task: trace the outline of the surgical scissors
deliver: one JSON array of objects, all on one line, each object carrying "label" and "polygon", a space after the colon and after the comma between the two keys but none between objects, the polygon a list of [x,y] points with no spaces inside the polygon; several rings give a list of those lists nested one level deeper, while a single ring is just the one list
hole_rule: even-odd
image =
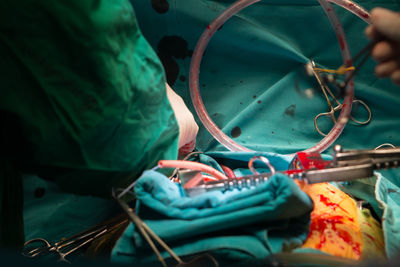
[{"label": "surgical scissors", "polygon": [[128,221],[125,215],[117,217],[107,224],[103,223],[99,225],[89,228],[89,229],[74,235],[68,238],[52,244],[45,239],[41,238],[35,238],[25,242],[22,254],[27,257],[32,258],[43,256],[53,253],[57,253],[59,257],[59,261],[71,263],[66,259],[67,256],[95,240],[124,224]]},{"label": "surgical scissors", "polygon": [[[318,120],[323,117],[328,116],[336,124],[336,120],[335,113],[343,108],[343,104],[337,99],[329,88],[326,84],[321,78],[319,74],[315,69],[316,68],[315,63],[312,59],[311,62],[311,67],[312,71],[318,82],[323,93],[327,103],[329,107],[329,111],[327,112],[320,113],[314,117],[314,125],[317,132],[323,136],[327,136],[324,132],[323,133],[318,125]],[[372,114],[370,109],[367,104],[363,101],[358,99],[353,99],[352,103],[354,104],[356,103],[362,105],[368,113],[368,118],[364,121],[360,121],[356,119],[350,115],[350,119],[357,124],[362,125],[368,124],[371,120]],[[330,96],[336,104],[334,107],[331,100],[330,101]]]},{"label": "surgical scissors", "polygon": [[354,62],[360,60],[360,62],[358,65],[350,74],[346,79],[346,80],[339,85],[342,89],[346,88],[347,85],[354,76],[356,73],[367,60],[371,54],[372,53],[372,49],[377,42],[383,38],[380,36],[378,36],[378,37],[376,40],[372,41],[361,50],[352,60]]}]

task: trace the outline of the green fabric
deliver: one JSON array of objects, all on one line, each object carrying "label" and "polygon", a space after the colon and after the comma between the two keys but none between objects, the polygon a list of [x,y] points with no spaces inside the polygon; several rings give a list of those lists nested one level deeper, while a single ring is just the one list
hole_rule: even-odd
[{"label": "green fabric", "polygon": [[[229,136],[234,136],[233,140],[251,149],[270,152],[292,153],[312,146],[323,138],[314,129],[314,115],[327,111],[327,105],[315,79],[306,75],[304,69],[305,60],[312,58],[319,64],[331,68],[337,68],[342,64],[339,45],[333,30],[326,16],[316,0],[263,0],[243,10],[229,20],[212,38],[207,48],[201,64],[199,84],[202,98],[209,114],[216,124]],[[173,87],[184,99],[193,112],[188,85],[191,54],[200,36],[210,22],[234,0],[199,0],[171,1],[167,13],[158,13],[148,1],[131,0],[137,12],[142,31],[153,47],[162,57],[167,74],[172,73],[169,79],[174,82]],[[375,62],[370,58],[355,76],[355,96],[368,104],[372,112],[372,122],[365,126],[358,126],[350,121],[337,142],[347,149],[356,148],[362,149],[375,147],[383,143],[400,144],[400,135],[397,127],[400,123],[400,99],[399,88],[391,83],[390,79],[379,79],[373,74]],[[364,34],[366,23],[346,10],[333,5],[344,28],[352,55],[356,55],[368,42]],[[204,127],[200,127],[196,148],[203,151],[226,150],[207,131]],[[400,11],[400,0],[386,1],[360,0],[357,3],[369,10],[376,6],[380,6]],[[361,109],[353,114],[359,119],[366,118],[365,110]],[[306,88],[311,88],[312,96],[308,97]],[[178,46],[176,50],[164,48]],[[175,78],[173,70],[178,71]],[[238,126],[241,131],[234,130]]]},{"label": "green fabric", "polygon": [[376,197],[380,204],[383,211],[382,222],[382,226],[384,235],[386,255],[390,258],[394,258],[399,256],[400,250],[400,225],[399,221],[400,215],[400,182],[399,178],[400,176],[398,171],[396,172],[392,170],[388,171],[383,171],[384,176],[377,174]]},{"label": "green fabric", "polygon": [[[2,154],[15,159],[18,168],[56,181],[64,191],[109,197],[112,186],[127,185],[139,176],[142,171],[153,166],[160,159],[173,159],[177,157],[178,126],[166,96],[164,72],[158,58],[139,30],[132,5],[126,0],[105,1],[99,0],[52,1],[35,0],[0,1],[0,73],[2,92],[0,99],[0,114],[12,114],[14,122],[1,125],[8,130],[1,143],[25,144],[11,147]],[[12,187],[8,194],[15,195],[16,203],[22,203],[22,187]],[[2,175],[1,185],[15,178]],[[4,218],[11,215],[3,207],[0,216]],[[34,210],[43,206],[28,206]],[[82,210],[91,206],[81,205]]]},{"label": "green fabric", "polygon": [[[316,0],[263,0],[247,8],[233,17],[216,32],[206,50],[200,69],[200,92],[207,110],[213,120],[227,135],[240,144],[254,150],[283,153],[292,153],[312,146],[323,138],[315,131],[313,122],[314,116],[327,110],[327,105],[314,79],[306,76],[304,69],[304,62],[310,58],[329,68],[338,68],[342,63],[337,39],[327,18]],[[165,67],[168,79],[194,112],[189,93],[188,79],[191,54],[199,37],[213,19],[234,1],[230,0],[203,0],[169,1],[169,9],[162,13],[147,1],[131,0],[138,12],[138,17],[143,33],[160,56]],[[372,113],[372,120],[368,125],[359,126],[350,121],[336,142],[346,149],[370,149],[384,143],[400,144],[399,126],[400,122],[400,100],[399,87],[392,84],[389,79],[378,79],[374,74],[375,62],[370,58],[355,76],[355,97],[367,103]],[[353,182],[347,185],[347,192],[367,200],[379,215],[395,219],[400,205],[394,193],[384,195],[388,188],[398,191],[400,172],[395,170],[388,178],[384,172],[381,182],[376,185],[367,181]],[[356,55],[369,42],[364,34],[366,23],[346,10],[333,5],[344,28],[352,56]],[[398,231],[396,223],[389,225],[384,218],[383,222],[387,255],[392,256],[399,252],[400,237],[390,233]],[[225,151],[223,147],[201,125],[197,141],[197,149],[208,152]],[[378,6],[400,11],[400,0],[386,1],[360,0],[357,3],[369,10]],[[366,118],[366,113],[360,108],[352,113],[357,118]],[[179,51],[166,49],[168,45],[180,44]],[[324,127],[329,126],[327,121],[322,121]],[[154,23],[160,27],[154,28]],[[383,205],[388,211],[384,212]]]},{"label": "green fabric", "polygon": [[[225,256],[223,262],[241,259],[264,258],[273,253],[289,250],[302,244],[308,233],[309,216],[313,206],[311,199],[289,178],[281,174],[273,176],[269,181],[255,188],[229,191],[225,192],[213,191],[192,197],[188,197],[184,195],[178,185],[172,183],[163,175],[154,171],[146,171],[138,181],[134,189],[138,202],[136,210],[138,214],[158,236],[171,246],[178,255],[185,256],[206,252],[219,254],[223,248]],[[115,247],[111,259],[116,262],[144,263],[157,260],[145,241],[133,226],[129,226]],[[240,258],[236,252],[242,252]],[[296,209],[291,208],[295,205]]]},{"label": "green fabric", "polygon": [[[236,233],[230,236],[226,235],[222,236],[209,236],[203,239],[197,238],[192,238],[189,243],[179,244],[179,242],[174,242],[173,251],[182,257],[186,256],[189,260],[193,258],[193,253],[210,253],[217,259],[219,263],[224,265],[241,262],[247,260],[264,258],[270,255],[270,253],[262,242],[258,238],[247,233],[239,234]],[[115,263],[134,264],[136,266],[147,266],[150,264],[155,265],[157,262],[152,252],[138,248],[133,244],[134,228],[133,224],[130,224],[121,238],[117,243],[113,251],[112,258],[112,262]],[[164,251],[160,254],[166,259],[174,263],[170,258],[170,255]]]},{"label": "green fabric", "polygon": [[67,192],[62,191],[56,183],[42,179],[36,176],[30,175],[24,175],[24,205],[25,237],[26,241],[35,238],[44,238],[52,243],[71,236],[107,220],[111,217],[123,213],[114,201],[97,197],[73,195]]},{"label": "green fabric", "polygon": [[3,88],[7,88],[7,93],[0,99],[0,108],[17,114],[20,120],[32,150],[29,159],[36,165],[66,167],[66,168],[103,171],[132,171],[139,175],[142,170],[153,165],[160,158],[172,158],[176,156],[177,127],[173,114],[166,97],[163,70],[156,56],[139,31],[132,7],[128,1],[59,1],[53,2],[32,0],[9,3],[2,3],[0,16],[2,53],[1,72],[3,76]]},{"label": "green fabric", "polygon": [[[191,109],[188,87],[190,56],[200,35],[211,20],[234,0],[132,1],[137,13],[133,14],[127,1],[32,1],[2,1],[0,3],[0,74],[3,88],[11,88],[0,99],[0,110],[7,110],[16,115],[16,121],[29,136],[16,138],[17,131],[1,141],[14,144],[28,143],[15,153],[27,163],[34,159],[36,164],[67,167],[62,173],[57,169],[50,173],[48,167],[44,169],[63,189],[83,193],[91,192],[107,196],[110,186],[120,181],[131,180],[159,158],[171,158],[177,152],[164,149],[166,145],[177,146],[172,136],[176,136],[176,130],[169,131],[170,135],[165,134],[175,123],[171,118],[172,111],[162,103],[165,112],[153,115],[157,120],[146,126],[135,124],[128,112],[140,107],[136,114],[144,115],[151,107],[142,95],[132,95],[129,88],[151,89],[162,93],[162,78],[151,72],[155,69],[162,72],[154,53],[147,45],[137,28],[136,15],[143,33],[163,62],[169,83],[184,99]],[[315,0],[264,0],[236,15],[215,34],[208,47],[201,66],[200,81],[202,97],[213,120],[229,135],[242,144],[256,150],[291,153],[311,146],[321,139],[314,129],[313,117],[327,108],[314,80],[305,76],[303,65],[307,58],[313,58],[318,63],[331,68],[341,65],[338,43],[326,17]],[[372,148],[382,143],[390,142],[399,146],[400,99],[398,89],[387,79],[377,79],[373,74],[374,63],[370,59],[355,77],[356,97],[365,101],[373,112],[371,124],[360,127],[350,122],[337,142],[345,148]],[[335,7],[344,26],[353,56],[368,43],[363,32],[366,24],[345,10]],[[206,151],[226,150],[201,126],[197,142],[198,149]],[[359,4],[369,9],[378,5],[399,11],[399,0],[387,1],[359,0]],[[131,149],[142,143],[138,136],[159,136],[165,130],[159,143],[145,142],[146,152]],[[397,253],[398,235],[386,231],[389,255]],[[74,107],[65,106],[67,101],[84,93],[90,101],[73,101]],[[399,203],[389,196],[387,206],[396,211]],[[141,73],[138,81],[134,71],[148,65],[152,68]],[[97,90],[108,91],[113,86],[115,94],[98,96]],[[127,51],[137,52],[128,63],[124,56]],[[126,112],[122,114],[113,114],[119,108],[110,103],[118,103]],[[143,65],[127,64],[144,58],[148,61]],[[32,231],[30,220],[25,222],[25,231]],[[389,177],[388,181],[396,187],[400,185],[398,181]],[[312,87],[313,96],[308,98],[305,90]],[[109,107],[104,114],[95,108],[105,106]],[[84,117],[80,122],[72,122],[78,115]],[[136,100],[130,105],[125,101],[131,97]],[[361,110],[354,115],[366,117]],[[49,47],[49,37],[56,46]],[[377,192],[382,188],[383,182],[379,184]],[[76,91],[83,86],[85,92]],[[47,231],[46,227],[41,227],[42,233]],[[38,143],[46,145],[39,149]],[[62,89],[50,91],[54,87]]]}]

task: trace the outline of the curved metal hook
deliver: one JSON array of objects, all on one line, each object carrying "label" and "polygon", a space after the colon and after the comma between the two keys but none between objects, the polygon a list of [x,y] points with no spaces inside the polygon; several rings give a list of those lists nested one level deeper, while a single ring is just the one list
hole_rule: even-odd
[{"label": "curved metal hook", "polygon": [[385,143],[383,144],[382,144],[376,147],[374,150],[377,150],[384,147],[388,147],[395,148],[395,146],[393,144],[389,143]]},{"label": "curved metal hook", "polygon": [[253,165],[254,161],[259,160],[263,162],[263,163],[267,165],[270,170],[272,175],[274,175],[276,171],[272,164],[270,162],[266,157],[262,156],[255,156],[251,158],[248,163],[248,166],[250,170],[253,174],[259,174],[259,172],[255,169]]},{"label": "curved metal hook", "polygon": [[314,125],[316,130],[319,134],[323,136],[327,136],[328,135],[323,132],[322,132],[318,125],[318,119],[322,117],[328,116],[333,122],[335,124],[337,120],[336,120],[335,116],[335,112],[341,109],[342,107],[342,105],[337,105],[328,112],[320,113],[314,117]]},{"label": "curved metal hook", "polygon": [[356,119],[352,116],[350,116],[350,119],[354,122],[360,125],[364,125],[369,123],[370,122],[372,117],[372,113],[370,109],[367,104],[363,101],[358,99],[353,99],[353,105],[354,103],[358,103],[360,104],[364,107],[368,114],[368,119],[364,121],[360,121]]}]

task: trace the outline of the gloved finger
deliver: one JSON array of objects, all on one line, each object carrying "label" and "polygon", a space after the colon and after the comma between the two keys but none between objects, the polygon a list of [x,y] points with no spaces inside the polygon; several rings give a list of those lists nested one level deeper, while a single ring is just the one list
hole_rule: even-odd
[{"label": "gloved finger", "polygon": [[397,60],[389,60],[391,61],[387,61],[380,64],[375,67],[375,74],[379,77],[387,77],[391,76],[391,74],[397,70],[400,70],[400,68],[399,64]]},{"label": "gloved finger", "polygon": [[374,8],[371,12],[371,24],[375,27],[377,32],[378,32],[382,35],[390,40],[397,42],[400,42],[400,14],[383,8]]},{"label": "gloved finger", "polygon": [[373,25],[369,25],[368,28],[367,26],[364,32],[368,39],[372,40],[376,39],[378,35],[376,29]]},{"label": "gloved finger", "polygon": [[391,74],[391,79],[393,82],[394,83],[400,85],[400,69],[395,71]]},{"label": "gloved finger", "polygon": [[398,57],[399,53],[399,50],[398,45],[386,41],[382,41],[377,43],[374,47],[372,51],[372,55],[375,60],[380,61],[385,61]]}]

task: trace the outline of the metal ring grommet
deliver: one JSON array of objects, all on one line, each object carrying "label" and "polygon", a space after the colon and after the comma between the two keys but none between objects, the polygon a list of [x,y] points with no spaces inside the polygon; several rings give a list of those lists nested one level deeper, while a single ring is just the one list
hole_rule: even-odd
[{"label": "metal ring grommet", "polygon": [[248,163],[248,166],[250,170],[253,174],[259,174],[259,172],[255,169],[253,165],[254,165],[254,161],[258,160],[262,162],[266,165],[267,165],[270,170],[272,175],[274,175],[276,171],[272,164],[270,162],[266,157],[262,156],[255,156],[251,158]]}]

